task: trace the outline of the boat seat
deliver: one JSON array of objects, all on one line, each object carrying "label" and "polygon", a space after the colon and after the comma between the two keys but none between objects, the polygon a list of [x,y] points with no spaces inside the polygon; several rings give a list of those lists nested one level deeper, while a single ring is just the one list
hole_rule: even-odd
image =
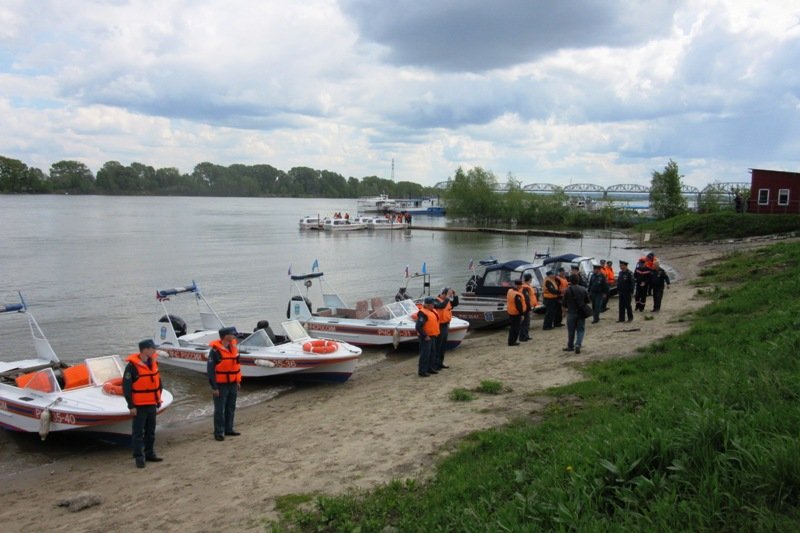
[{"label": "boat seat", "polygon": [[319,308],[316,314],[319,316],[328,317],[334,316],[334,315],[333,311],[329,308]]},{"label": "boat seat", "polygon": [[32,372],[18,376],[15,381],[18,388],[26,388],[48,393],[53,391],[53,386],[47,373],[40,371]]},{"label": "boat seat", "polygon": [[71,389],[90,385],[90,380],[89,371],[86,362],[62,369],[62,373],[64,380],[64,389]]},{"label": "boat seat", "polygon": [[373,312],[379,309],[384,306],[382,299],[379,297],[374,297],[370,299],[372,310]]},{"label": "boat seat", "polygon": [[362,319],[367,317],[369,313],[368,308],[368,302],[365,300],[360,300],[356,302],[355,317],[357,319]]}]

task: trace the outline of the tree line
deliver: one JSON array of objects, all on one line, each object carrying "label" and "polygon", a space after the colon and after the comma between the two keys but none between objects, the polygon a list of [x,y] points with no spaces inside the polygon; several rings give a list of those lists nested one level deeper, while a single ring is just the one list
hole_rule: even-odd
[{"label": "tree line", "polygon": [[[499,181],[493,173],[478,167],[466,171],[459,168],[449,183],[444,196],[449,216],[466,218],[475,223],[484,225],[501,224],[516,224],[528,227],[568,227],[585,228],[628,227],[640,221],[638,214],[607,205],[598,210],[578,209],[571,205],[569,196],[560,188],[551,194],[537,195],[525,192],[520,181],[509,174],[506,185],[506,191],[502,194],[495,193]],[[650,200],[652,213],[659,219],[672,217],[687,211],[687,203],[681,192],[681,178],[677,164],[671,159],[662,172],[652,171]]]},{"label": "tree line", "polygon": [[435,189],[407,181],[396,182],[375,176],[346,178],[334,172],[306,167],[294,167],[287,172],[266,164],[249,165],[239,164],[224,166],[206,162],[196,165],[190,174],[182,173],[175,167],[157,168],[137,162],[127,165],[114,161],[106,162],[95,176],[85,164],[69,159],[51,164],[48,174],[19,160],[0,156],[0,193],[54,194],[164,195],[187,196],[261,196],[351,198],[384,194],[399,198],[424,196],[438,194]]}]

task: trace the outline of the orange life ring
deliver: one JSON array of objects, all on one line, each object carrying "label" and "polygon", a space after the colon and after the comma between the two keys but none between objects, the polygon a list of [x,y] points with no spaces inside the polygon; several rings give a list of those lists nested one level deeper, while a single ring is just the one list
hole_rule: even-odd
[{"label": "orange life ring", "polygon": [[328,354],[336,352],[338,349],[338,343],[330,340],[318,340],[308,341],[302,345],[305,352],[320,354]]},{"label": "orange life ring", "polygon": [[107,381],[103,384],[103,390],[106,394],[115,395],[123,395],[122,382],[122,377],[114,378]]}]

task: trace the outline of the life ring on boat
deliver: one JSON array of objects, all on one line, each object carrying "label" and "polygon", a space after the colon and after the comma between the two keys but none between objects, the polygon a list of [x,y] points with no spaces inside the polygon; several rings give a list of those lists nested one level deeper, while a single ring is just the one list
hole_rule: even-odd
[{"label": "life ring on boat", "polygon": [[122,382],[122,377],[114,378],[107,381],[103,384],[103,392],[110,395],[123,395]]},{"label": "life ring on boat", "polygon": [[312,341],[308,341],[303,344],[303,350],[308,353],[325,354],[335,353],[338,349],[338,344],[336,341],[326,340],[314,340]]}]

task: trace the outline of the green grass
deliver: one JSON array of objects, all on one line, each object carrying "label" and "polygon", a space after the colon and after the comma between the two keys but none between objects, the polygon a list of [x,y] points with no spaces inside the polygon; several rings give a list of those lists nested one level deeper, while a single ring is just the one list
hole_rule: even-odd
[{"label": "green grass", "polygon": [[688,241],[705,241],[758,236],[800,231],[800,215],[772,215],[744,214],[726,211],[722,212],[703,214],[690,213],[664,220],[644,223],[636,226],[635,231],[642,234],[647,232],[651,233],[651,237],[655,242]]},{"label": "green grass", "polygon": [[474,394],[468,390],[463,388],[455,388],[450,392],[449,397],[451,401],[471,401],[475,399]]},{"label": "green grass", "polygon": [[[439,463],[432,478],[427,482],[395,481],[370,492],[317,498],[315,508],[287,511],[282,522],[270,526],[275,530],[380,532],[390,525],[393,531],[526,531],[549,530],[598,531],[791,531],[800,529],[800,294],[800,245],[784,243],[762,250],[738,254],[704,272],[704,281],[722,288],[711,293],[712,303],[694,314],[690,331],[654,343],[634,358],[596,363],[586,367],[587,381],[546,391],[555,399],[539,424],[521,420],[506,427],[472,434]],[[735,287],[731,280],[746,282]]]},{"label": "green grass", "polygon": [[504,389],[502,382],[491,380],[482,380],[479,386],[476,391],[481,393],[497,395],[502,393]]}]

